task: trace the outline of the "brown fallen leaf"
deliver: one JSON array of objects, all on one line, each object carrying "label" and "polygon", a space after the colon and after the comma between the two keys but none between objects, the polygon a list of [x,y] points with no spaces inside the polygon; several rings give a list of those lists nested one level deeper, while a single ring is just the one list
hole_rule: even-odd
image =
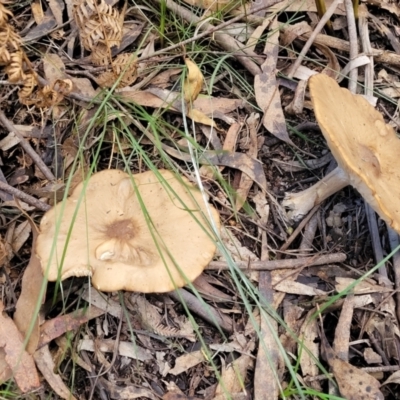
[{"label": "brown fallen leaf", "polygon": [[266,61],[261,65],[262,73],[255,76],[254,81],[255,96],[258,106],[262,109],[264,113],[262,122],[265,128],[272,134],[286,143],[293,144],[286,129],[286,123],[282,108],[279,90],[278,89],[278,83],[276,79],[276,66],[278,58],[278,54],[280,49],[279,38],[279,24],[276,18],[271,24],[270,29],[270,33],[263,52],[267,55]]},{"label": "brown fallen leaf", "polygon": [[124,386],[118,386],[110,382],[102,377],[99,377],[99,383],[105,388],[108,395],[111,399],[118,399],[116,400],[125,399],[131,399],[142,398],[154,400],[158,400],[158,397],[153,394],[150,389],[142,387],[135,387],[134,385]]},{"label": "brown fallen leaf", "polygon": [[208,282],[206,274],[201,274],[193,283],[194,287],[198,290],[201,295],[206,298],[216,302],[222,302],[231,301],[234,299],[225,293],[216,288]]},{"label": "brown fallen leaf", "polygon": [[244,354],[242,355],[231,363],[227,365],[222,365],[221,379],[216,389],[214,400],[224,400],[228,398],[227,393],[231,395],[242,394],[245,390],[245,383],[248,369],[253,367],[254,362],[252,356],[248,355],[250,353],[254,350],[255,344],[253,339],[247,343],[245,350],[248,354]]},{"label": "brown fallen leaf", "polygon": [[382,400],[385,398],[379,389],[381,385],[378,380],[371,375],[364,371],[355,367],[347,362],[336,357],[332,348],[327,341],[324,331],[321,328],[320,335],[324,357],[331,368],[339,388],[341,395],[348,400]]},{"label": "brown fallen leaf", "polygon": [[213,119],[210,118],[200,111],[192,108],[187,111],[187,116],[195,122],[199,123],[216,128],[218,128],[217,127]]},{"label": "brown fallen leaf", "polygon": [[36,351],[33,356],[35,360],[37,366],[40,371],[47,382],[57,395],[63,399],[70,400],[76,400],[76,399],[65,384],[60,376],[54,372],[55,366],[48,346],[44,346]]},{"label": "brown fallen leaf", "polygon": [[200,350],[185,354],[175,359],[175,365],[168,373],[176,376],[205,361],[204,353]]},{"label": "brown fallen leaf", "polygon": [[[180,92],[162,91],[161,89],[155,90],[152,87],[152,90],[141,91],[133,90],[124,90],[119,93],[122,98],[126,101],[132,101],[137,104],[147,107],[158,108],[167,108],[178,112],[181,109]],[[239,99],[229,99],[199,96],[193,103],[193,108],[200,111],[207,116],[212,116],[216,109],[221,113],[226,114],[235,110],[243,106],[243,101]],[[164,97],[163,93],[167,96],[168,97]]]},{"label": "brown fallen leaf", "polygon": [[[40,295],[44,281],[40,261],[36,255],[35,251],[32,251],[28,265],[25,270],[22,278],[21,293],[16,305],[16,310],[14,314],[14,321],[19,330],[22,334],[24,338],[29,334],[29,339],[26,346],[26,350],[29,354],[33,354],[37,348],[39,341],[39,322],[40,324],[39,316],[35,311],[38,304],[43,304],[44,296],[41,299]],[[34,249],[38,232],[36,226],[32,221],[28,220],[31,223],[33,236],[32,249]],[[36,315],[36,319],[32,317]]]},{"label": "brown fallen leaf", "polygon": [[[143,348],[134,343],[126,341],[119,341],[118,348],[118,352],[120,356],[122,356],[143,361],[150,360],[153,358],[149,350]],[[78,352],[83,350],[92,352],[96,351],[107,352],[114,352],[115,348],[115,340],[106,339],[102,340],[98,340],[94,341],[90,339],[83,339],[79,341],[78,348]]]},{"label": "brown fallen leaf", "polygon": [[42,5],[39,1],[35,1],[31,3],[31,9],[33,17],[37,25],[39,25],[42,21],[44,17],[44,12],[42,6]]},{"label": "brown fallen leaf", "polygon": [[[311,319],[317,310],[311,309],[306,316],[303,323],[300,328],[299,342],[302,345],[298,347],[298,352],[300,355],[300,363],[302,372],[304,377],[316,377],[319,373],[319,369],[315,361],[319,359],[319,344],[317,343],[318,331],[317,321],[315,318]],[[313,383],[312,387],[315,389],[319,389],[319,381],[312,381]]]},{"label": "brown fallen leaf", "polygon": [[190,341],[195,342],[195,337],[193,327],[190,321],[186,319],[182,321],[176,320],[175,321],[178,327],[168,326],[163,323],[163,319],[156,307],[146,300],[145,296],[139,295],[130,295],[129,301],[134,307],[140,319],[140,321],[145,328],[150,330],[159,335],[167,337],[183,337]]},{"label": "brown fallen leaf", "polygon": [[[247,120],[247,124],[249,132],[248,143],[247,142],[248,148],[246,154],[253,159],[257,159],[258,153],[258,148],[257,131],[258,131],[260,115],[256,113],[252,113]],[[246,174],[241,173],[239,185],[236,191],[236,200],[235,207],[238,212],[241,209],[245,203],[247,199],[248,194],[253,184],[253,182],[250,177]]]},{"label": "brown fallen leaf", "polygon": [[204,78],[202,73],[197,64],[192,61],[188,58],[185,58],[185,63],[188,70],[187,74],[186,79],[183,86],[184,98],[187,103],[191,103],[196,100],[199,94],[202,89]]},{"label": "brown fallen leaf", "polygon": [[0,384],[1,384],[12,378],[13,374],[13,373],[6,360],[6,354],[3,348],[0,348]]},{"label": "brown fallen leaf", "polygon": [[[234,153],[219,153],[211,151],[204,151],[199,161],[202,165],[221,165],[230,167],[236,169],[238,169],[246,174],[264,190],[267,190],[267,184],[263,166],[260,162],[251,158],[245,154],[236,152]],[[191,161],[191,156],[166,145],[162,144],[162,148],[169,154],[174,157],[184,161]]]},{"label": "brown fallen leaf", "polygon": [[[4,351],[4,359],[12,371],[16,383],[22,392],[25,393],[38,388],[40,385],[40,380],[32,356],[24,350],[24,341],[22,336],[12,319],[3,313],[4,307],[3,303],[0,301],[0,346]],[[3,370],[3,374],[7,374],[7,369]]]},{"label": "brown fallen leaf", "polygon": [[40,348],[61,335],[68,331],[75,330],[79,328],[79,326],[85,323],[91,319],[96,318],[105,313],[105,311],[93,306],[86,309],[80,309],[68,314],[63,315],[59,317],[54,318],[45,322],[40,328],[40,340],[38,346]]}]

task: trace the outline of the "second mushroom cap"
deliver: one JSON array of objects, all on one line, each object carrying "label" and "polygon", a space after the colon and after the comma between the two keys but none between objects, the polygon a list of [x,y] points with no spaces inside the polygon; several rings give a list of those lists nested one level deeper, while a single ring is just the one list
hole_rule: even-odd
[{"label": "second mushroom cap", "polygon": [[316,117],[329,146],[339,165],[347,174],[351,185],[357,189],[364,198],[385,221],[396,231],[400,233],[400,142],[391,126],[386,124],[381,114],[361,96],[352,94],[349,90],[340,87],[335,80],[323,74],[318,74],[310,78],[310,91]]},{"label": "second mushroom cap", "polygon": [[219,215],[211,205],[205,204],[201,192],[185,178],[179,177],[167,170],[151,171],[131,176],[119,170],[105,170],[94,175],[77,186],[70,197],[64,202],[58,204],[46,213],[41,222],[36,247],[37,254],[40,259],[44,273],[52,281],[69,277],[91,275],[93,284],[97,289],[105,291],[125,290],[145,292],[167,292],[183,286],[198,277],[205,267],[212,259],[216,249],[214,229],[219,229]]}]

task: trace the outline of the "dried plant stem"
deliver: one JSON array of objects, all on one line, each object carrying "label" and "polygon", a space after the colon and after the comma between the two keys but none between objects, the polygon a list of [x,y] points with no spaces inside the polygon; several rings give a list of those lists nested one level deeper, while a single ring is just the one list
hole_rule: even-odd
[{"label": "dried plant stem", "polygon": [[34,163],[35,163],[46,178],[50,181],[55,181],[56,179],[54,175],[28,142],[23,136],[13,125],[7,118],[4,113],[0,109],[0,121],[7,130],[14,133],[20,141],[20,145],[25,151],[32,159]]},{"label": "dried plant stem", "polygon": [[[358,46],[357,33],[355,21],[354,10],[352,0],[345,0],[345,5],[347,17],[348,31],[349,35],[350,49],[349,55],[350,61],[354,60],[358,55]],[[351,93],[356,93],[358,74],[357,68],[353,68],[349,73],[349,81],[348,88]]]},{"label": "dried plant stem", "polygon": [[18,198],[26,203],[35,207],[43,211],[48,211],[51,207],[51,206],[15,188],[4,182],[0,181],[0,190],[1,190],[14,196]]},{"label": "dried plant stem", "polygon": [[[261,271],[265,270],[288,269],[292,269],[296,268],[335,263],[346,261],[346,255],[343,253],[336,253],[334,254],[328,254],[320,256],[316,256],[304,257],[296,259],[275,260],[259,261],[254,261],[250,262],[240,261],[236,262],[237,267],[244,270],[256,270]],[[218,261],[212,261],[206,269],[211,270],[226,270],[230,268],[226,262]]]},{"label": "dried plant stem", "polygon": [[292,79],[297,69],[300,65],[305,56],[313,43],[316,37],[322,30],[330,18],[333,14],[337,7],[343,0],[334,0],[331,5],[326,12],[317,25],[309,38],[305,44],[297,59],[291,68],[288,77]]}]

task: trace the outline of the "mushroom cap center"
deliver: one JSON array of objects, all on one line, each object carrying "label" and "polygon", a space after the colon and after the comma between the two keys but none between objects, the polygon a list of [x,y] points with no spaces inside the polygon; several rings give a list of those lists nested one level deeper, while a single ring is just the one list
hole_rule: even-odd
[{"label": "mushroom cap center", "polygon": [[106,227],[105,234],[108,238],[112,238],[120,240],[130,240],[137,236],[139,230],[138,228],[132,219],[126,219],[122,220],[113,222]]}]

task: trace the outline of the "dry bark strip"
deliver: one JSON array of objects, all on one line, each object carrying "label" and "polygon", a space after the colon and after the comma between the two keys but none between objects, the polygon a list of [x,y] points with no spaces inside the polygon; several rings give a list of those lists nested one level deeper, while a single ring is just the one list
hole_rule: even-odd
[{"label": "dry bark strip", "polygon": [[[336,253],[334,254],[329,254],[318,256],[303,257],[298,259],[275,260],[259,261],[250,261],[252,262],[240,261],[236,262],[236,267],[245,270],[254,270],[262,271],[280,269],[289,269],[302,268],[312,266],[344,262],[346,259],[346,254],[342,253]],[[213,261],[205,268],[209,270],[229,270],[229,265],[223,261]]]}]

